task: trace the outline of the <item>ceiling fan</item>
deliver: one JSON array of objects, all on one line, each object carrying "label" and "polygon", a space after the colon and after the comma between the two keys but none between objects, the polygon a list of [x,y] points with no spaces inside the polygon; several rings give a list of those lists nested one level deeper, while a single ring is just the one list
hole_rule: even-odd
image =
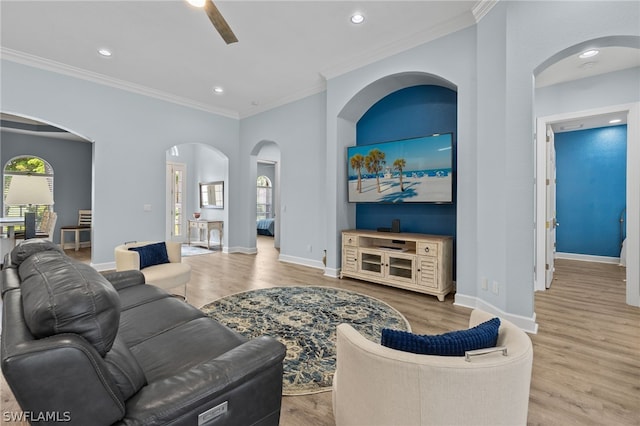
[{"label": "ceiling fan", "polygon": [[193,6],[204,8],[206,13],[213,25],[227,44],[231,44],[239,41],[224,18],[212,0],[186,0]]}]

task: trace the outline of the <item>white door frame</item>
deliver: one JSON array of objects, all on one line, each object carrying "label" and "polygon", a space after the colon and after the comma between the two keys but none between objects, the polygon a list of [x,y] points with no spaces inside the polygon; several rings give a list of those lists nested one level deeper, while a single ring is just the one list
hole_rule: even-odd
[{"label": "white door frame", "polygon": [[[187,204],[186,180],[187,176],[187,167],[185,163],[167,162],[166,165],[166,210],[167,214],[166,221],[166,241],[186,242],[188,238],[186,234],[189,230],[186,225],[186,217],[185,212]],[[182,202],[183,212],[181,225],[182,235],[176,237],[173,233],[173,216],[174,212],[173,195],[173,169],[180,169],[183,171],[182,190]]]},{"label": "white door frame", "polygon": [[640,102],[634,103],[604,107],[582,111],[539,117],[536,121],[536,242],[536,249],[534,289],[538,291],[545,291],[545,257],[546,253],[545,242],[546,186],[546,168],[547,162],[546,145],[546,126],[560,122],[577,119],[582,117],[615,113],[627,113],[627,193],[626,197],[627,211],[627,259],[626,282],[626,303],[635,306],[640,306],[640,166],[640,106]]}]

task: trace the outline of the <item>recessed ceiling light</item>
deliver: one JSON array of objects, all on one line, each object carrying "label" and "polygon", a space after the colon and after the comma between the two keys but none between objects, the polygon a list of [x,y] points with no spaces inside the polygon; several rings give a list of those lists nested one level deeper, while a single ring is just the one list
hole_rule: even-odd
[{"label": "recessed ceiling light", "polygon": [[188,3],[193,6],[196,7],[202,8],[204,5],[206,0],[187,0]]},{"label": "recessed ceiling light", "polygon": [[350,21],[354,24],[359,24],[363,23],[365,19],[363,14],[358,13],[356,13],[351,16]]},{"label": "recessed ceiling light", "polygon": [[583,124],[569,124],[561,127],[562,130],[574,130],[579,129],[583,127]]},{"label": "recessed ceiling light", "polygon": [[613,119],[609,121],[610,124],[614,124],[619,123],[623,120],[620,119]]},{"label": "recessed ceiling light", "polygon": [[224,91],[225,90],[221,87],[218,86],[213,88],[213,92],[217,94],[222,94]]},{"label": "recessed ceiling light", "polygon": [[98,50],[98,54],[102,56],[103,57],[111,57],[112,55],[112,51],[106,48],[101,48],[99,49]]},{"label": "recessed ceiling light", "polygon": [[579,58],[583,59],[590,58],[596,56],[599,52],[599,51],[595,49],[592,49],[585,51],[579,55]]},{"label": "recessed ceiling light", "polygon": [[588,61],[590,62],[586,62],[580,65],[580,68],[585,69],[589,69],[594,67],[597,63],[596,61]]}]

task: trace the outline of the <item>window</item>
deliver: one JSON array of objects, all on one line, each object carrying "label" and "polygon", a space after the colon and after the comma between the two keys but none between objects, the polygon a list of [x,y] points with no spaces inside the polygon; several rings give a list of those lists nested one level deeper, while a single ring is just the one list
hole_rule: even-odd
[{"label": "window", "polygon": [[[5,201],[12,178],[17,175],[36,175],[46,177],[50,188],[53,194],[53,169],[50,164],[41,158],[34,156],[22,156],[14,158],[7,163],[4,168],[3,179],[3,199]],[[28,208],[26,205],[13,205],[9,206],[4,203],[4,208],[3,215],[6,217],[23,217]],[[35,209],[36,215],[36,222],[39,223],[44,213],[52,210],[52,205],[37,205],[31,207]]]},{"label": "window", "polygon": [[265,176],[259,176],[257,179],[257,220],[272,218],[272,186],[271,182],[269,178]]}]

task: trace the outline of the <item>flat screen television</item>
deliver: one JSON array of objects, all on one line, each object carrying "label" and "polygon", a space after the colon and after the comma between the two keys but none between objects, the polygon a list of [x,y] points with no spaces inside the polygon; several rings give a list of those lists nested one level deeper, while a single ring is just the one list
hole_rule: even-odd
[{"label": "flat screen television", "polygon": [[348,201],[355,203],[453,203],[453,135],[448,133],[422,137],[348,147],[347,152],[348,182]]}]

